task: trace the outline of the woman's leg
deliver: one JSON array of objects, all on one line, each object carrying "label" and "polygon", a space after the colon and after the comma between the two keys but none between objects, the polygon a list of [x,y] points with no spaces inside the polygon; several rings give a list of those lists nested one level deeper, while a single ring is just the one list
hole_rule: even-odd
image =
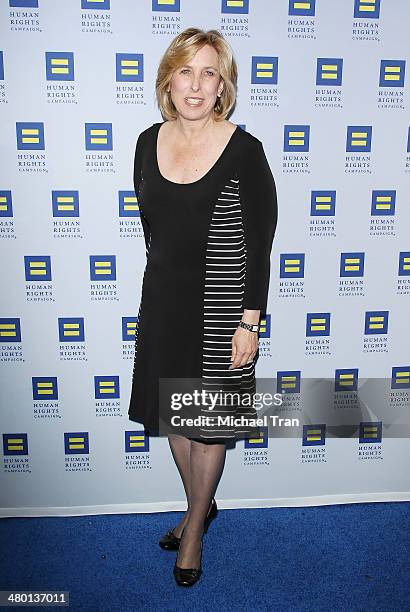
[{"label": "woman's leg", "polygon": [[201,541],[205,518],[208,512],[211,500],[214,495],[223,470],[226,454],[226,443],[202,443],[198,441],[188,440],[191,446],[190,453],[190,470],[189,493],[190,497],[189,512],[178,554],[177,565],[182,568],[190,568],[199,567],[200,559]]},{"label": "woman's leg", "polygon": [[190,440],[182,436],[174,434],[169,434],[168,438],[171,451],[181,477],[186,495],[188,507],[187,511],[178,524],[172,531],[176,537],[180,537],[189,515],[190,507],[190,456],[191,444]]}]

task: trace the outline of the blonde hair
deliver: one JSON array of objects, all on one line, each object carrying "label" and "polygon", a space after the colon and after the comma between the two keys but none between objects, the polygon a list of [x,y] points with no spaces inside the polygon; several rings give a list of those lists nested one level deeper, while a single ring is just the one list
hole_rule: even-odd
[{"label": "blonde hair", "polygon": [[156,81],[156,97],[161,113],[166,120],[173,120],[177,118],[177,111],[167,90],[171,81],[173,72],[193,58],[197,51],[207,44],[213,47],[218,54],[219,72],[224,84],[222,93],[217,99],[214,107],[215,117],[217,121],[225,119],[235,104],[236,100],[237,76],[237,66],[230,46],[219,31],[215,30],[205,31],[192,27],[186,29],[175,37],[165,52],[159,64]]}]

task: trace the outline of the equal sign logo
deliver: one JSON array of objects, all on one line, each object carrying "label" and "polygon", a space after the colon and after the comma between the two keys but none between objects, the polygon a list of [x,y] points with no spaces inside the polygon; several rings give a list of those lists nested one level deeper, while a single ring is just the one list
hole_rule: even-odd
[{"label": "equal sign logo", "polygon": [[289,394],[300,393],[301,383],[301,371],[277,371],[277,393],[284,394]]},{"label": "equal sign logo", "polygon": [[260,320],[259,329],[259,338],[269,338],[271,334],[271,316],[270,314],[266,314],[262,316],[261,316]]},{"label": "equal sign logo", "polygon": [[293,253],[289,254],[280,254],[280,278],[304,278],[305,254],[303,253]]},{"label": "equal sign logo", "polygon": [[51,266],[51,256],[24,256],[25,272],[25,281],[52,281]]},{"label": "equal sign logo", "polygon": [[379,87],[404,87],[405,75],[405,67],[406,63],[405,60],[381,60],[380,64],[380,68]]},{"label": "equal sign logo", "polygon": [[337,392],[356,391],[358,383],[358,368],[353,368],[349,369],[335,369],[335,385],[334,389],[336,393]]},{"label": "equal sign logo", "polygon": [[260,427],[258,436],[253,438],[248,438],[250,437],[244,439],[244,449],[261,448],[268,448],[268,427]]},{"label": "equal sign logo", "polygon": [[68,318],[58,318],[59,340],[61,342],[69,342],[73,343],[82,342],[85,340],[84,329],[84,318],[80,317],[75,318],[72,317]]},{"label": "equal sign logo", "polygon": [[86,150],[113,150],[112,125],[111,123],[85,123],[85,144]]},{"label": "equal sign logo", "polygon": [[396,190],[372,190],[371,213],[372,216],[390,215],[395,215],[396,194]]},{"label": "equal sign logo", "polygon": [[145,452],[149,452],[149,434],[145,431],[125,431],[125,453]]},{"label": "equal sign logo", "polygon": [[330,191],[311,191],[311,210],[310,212],[311,216],[335,216],[336,193],[335,189]]},{"label": "equal sign logo", "polygon": [[380,0],[355,0],[354,5],[354,18],[362,18],[367,19],[372,18],[374,19],[379,18],[380,12]]},{"label": "equal sign logo", "polygon": [[382,439],[382,422],[380,421],[378,422],[361,422],[359,429],[359,443],[380,443]]},{"label": "equal sign logo", "polygon": [[392,367],[391,386],[392,389],[410,389],[410,366],[402,366],[400,367],[396,366]]},{"label": "equal sign logo", "polygon": [[343,58],[317,58],[316,85],[319,86],[342,86]]},{"label": "equal sign logo", "polygon": [[330,317],[331,313],[327,312],[328,313],[307,313],[306,322],[306,336],[330,336]]},{"label": "equal sign logo", "polygon": [[110,8],[110,0],[81,0],[81,9],[104,10],[109,10]]},{"label": "equal sign logo", "polygon": [[9,0],[9,6],[15,8],[19,7],[26,8],[38,8],[38,0]]},{"label": "equal sign logo", "polygon": [[325,438],[326,424],[314,424],[310,425],[303,425],[302,446],[319,446],[325,445]]},{"label": "equal sign logo", "polygon": [[53,217],[79,217],[79,191],[70,191],[52,190],[52,207]]},{"label": "equal sign logo", "polygon": [[33,400],[37,401],[46,399],[47,400],[58,400],[58,390],[57,377],[32,377],[32,384]]},{"label": "equal sign logo", "polygon": [[45,150],[44,123],[40,122],[16,122],[17,150]]},{"label": "equal sign logo", "polygon": [[0,342],[3,343],[17,342],[21,342],[21,327],[19,318],[0,318]]},{"label": "equal sign logo", "polygon": [[93,281],[108,281],[106,280],[115,281],[116,279],[116,255],[105,255],[95,256],[91,255],[89,259],[90,267],[90,280]]},{"label": "equal sign logo", "polygon": [[366,311],[365,318],[364,335],[371,335],[386,334],[388,333],[388,329],[389,311]]},{"label": "equal sign logo", "polygon": [[138,201],[134,191],[119,191],[119,217],[140,217],[140,211]]},{"label": "equal sign logo", "polygon": [[137,321],[138,321],[137,317],[122,317],[122,341],[135,341],[136,337],[137,325]]},{"label": "equal sign logo", "polygon": [[73,52],[45,52],[46,72],[46,80],[67,81],[74,81],[74,56]]},{"label": "equal sign logo", "polygon": [[12,196],[11,190],[0,190],[0,217],[13,217]]},{"label": "equal sign logo", "polygon": [[89,453],[89,432],[64,432],[64,439],[65,453],[66,455],[87,454]]},{"label": "equal sign logo", "polygon": [[289,15],[294,16],[315,16],[315,0],[307,0],[303,1],[299,0],[289,0]]},{"label": "equal sign logo", "polygon": [[143,54],[116,53],[116,80],[119,82],[143,82],[144,78],[144,73]]},{"label": "equal sign logo", "polygon": [[410,252],[400,252],[399,254],[399,258],[398,275],[401,276],[410,276]]},{"label": "equal sign logo", "polygon": [[221,0],[221,13],[246,14],[249,12],[249,0]]},{"label": "equal sign logo", "polygon": [[28,437],[27,433],[3,433],[3,453],[5,456],[16,455],[28,455]]},{"label": "equal sign logo", "polygon": [[284,125],[284,152],[309,152],[310,125]]},{"label": "equal sign logo", "polygon": [[362,277],[364,274],[364,268],[365,252],[353,252],[351,253],[341,253],[340,260],[340,277]]},{"label": "equal sign logo", "polygon": [[171,12],[180,12],[180,0],[152,0],[152,11]]},{"label": "equal sign logo", "polygon": [[120,389],[119,376],[94,376],[95,399],[118,399],[120,396]]},{"label": "equal sign logo", "polygon": [[264,56],[252,56],[251,83],[254,84],[265,84],[276,85],[278,82],[278,57]]},{"label": "equal sign logo", "polygon": [[346,152],[371,152],[372,126],[347,126]]}]

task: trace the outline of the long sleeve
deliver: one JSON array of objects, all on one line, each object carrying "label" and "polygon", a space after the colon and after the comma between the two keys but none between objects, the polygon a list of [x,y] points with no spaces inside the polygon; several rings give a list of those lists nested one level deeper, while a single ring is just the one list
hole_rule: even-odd
[{"label": "long sleeve", "polygon": [[142,199],[140,189],[142,181],[143,183],[142,165],[143,140],[142,133],[139,134],[135,150],[134,161],[134,169],[133,176],[134,188],[138,203],[140,215],[140,220],[142,225],[144,236],[146,251],[146,255],[148,255],[151,234],[149,224],[143,212],[141,205]]},{"label": "long sleeve", "polygon": [[244,298],[243,309],[257,310],[266,313],[270,275],[270,258],[277,221],[277,197],[275,181],[268,163],[261,140],[255,139],[244,157],[240,174],[239,187],[242,209],[242,213],[247,253]]}]

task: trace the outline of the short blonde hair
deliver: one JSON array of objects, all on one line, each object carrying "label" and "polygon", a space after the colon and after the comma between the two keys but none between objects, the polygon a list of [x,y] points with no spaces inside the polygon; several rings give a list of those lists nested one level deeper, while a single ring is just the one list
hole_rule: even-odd
[{"label": "short blonde hair", "polygon": [[191,60],[198,50],[207,44],[213,47],[218,54],[219,72],[224,83],[224,87],[221,96],[217,98],[214,109],[216,120],[224,120],[236,103],[237,77],[237,66],[230,46],[220,32],[216,30],[203,31],[197,28],[192,27],[186,29],[175,37],[165,52],[160,62],[156,80],[156,96],[161,113],[166,120],[173,120],[177,118],[177,112],[170,95],[167,91],[174,71]]}]

